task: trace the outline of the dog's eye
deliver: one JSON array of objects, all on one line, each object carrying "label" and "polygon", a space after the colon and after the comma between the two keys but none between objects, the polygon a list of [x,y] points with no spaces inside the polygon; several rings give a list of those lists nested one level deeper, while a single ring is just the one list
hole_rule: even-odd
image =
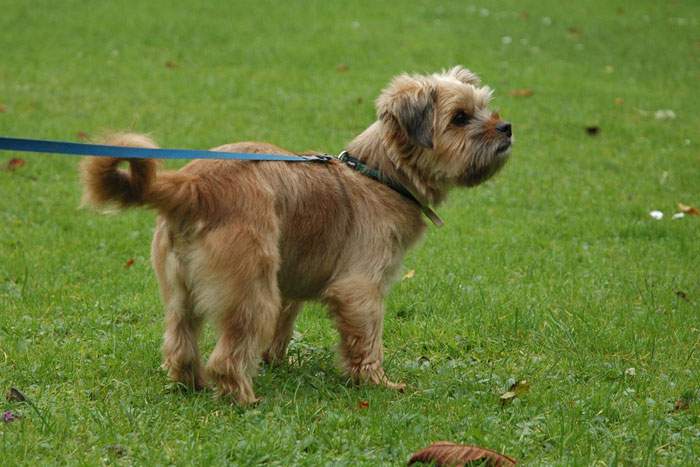
[{"label": "dog's eye", "polygon": [[453,116],[452,120],[452,124],[456,126],[464,126],[468,124],[470,120],[470,117],[463,111],[459,111]]}]

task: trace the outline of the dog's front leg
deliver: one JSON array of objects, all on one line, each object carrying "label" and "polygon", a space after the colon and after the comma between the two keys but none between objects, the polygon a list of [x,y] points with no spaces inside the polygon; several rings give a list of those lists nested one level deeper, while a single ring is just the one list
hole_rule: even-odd
[{"label": "dog's front leg", "polygon": [[340,335],[340,350],[344,365],[347,372],[355,382],[364,382],[385,386],[392,389],[403,391],[406,386],[402,383],[394,383],[387,378],[382,365],[383,361],[383,347],[382,338],[384,313],[382,287],[376,284],[371,283],[360,277],[354,277],[337,282],[326,291],[327,302]]}]

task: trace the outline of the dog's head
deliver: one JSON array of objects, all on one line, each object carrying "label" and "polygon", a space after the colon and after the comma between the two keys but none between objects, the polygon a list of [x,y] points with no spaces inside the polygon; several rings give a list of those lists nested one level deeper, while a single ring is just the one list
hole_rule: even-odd
[{"label": "dog's head", "polygon": [[395,78],[377,99],[378,116],[382,124],[382,137],[395,164],[409,170],[430,184],[446,187],[455,185],[474,186],[488,179],[502,167],[509,157],[512,140],[512,132],[510,123],[503,121],[498,114],[487,109],[492,92],[489,87],[481,85],[479,78],[467,69],[457,66],[443,73],[430,75],[401,75]]}]

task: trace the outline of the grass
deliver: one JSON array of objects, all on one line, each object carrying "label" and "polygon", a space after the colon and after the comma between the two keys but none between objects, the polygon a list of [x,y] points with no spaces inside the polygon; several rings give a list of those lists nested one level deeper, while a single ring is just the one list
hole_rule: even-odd
[{"label": "grass", "polygon": [[[76,159],[45,155],[0,154],[0,165],[15,156],[27,160],[18,170],[0,172],[0,389],[20,388],[35,406],[1,399],[0,408],[22,416],[16,422],[0,424],[0,458],[3,465],[83,464],[400,465],[415,451],[438,439],[472,443],[502,451],[530,465],[689,465],[700,459],[700,218],[670,219],[678,202],[699,206],[700,6],[695,2],[596,0],[563,4],[553,1],[401,2],[243,2],[172,3],[168,2],[6,1],[0,19],[0,135],[73,140],[109,128],[151,132],[164,147],[205,148],[233,140],[268,140],[290,148],[336,151],[374,119],[373,100],[392,75],[402,71],[433,71],[462,62],[496,89],[496,107],[513,122],[518,141],[510,165],[493,181],[475,189],[455,192],[439,211],[448,224],[442,229],[431,228],[423,244],[406,257],[405,267],[416,275],[397,284],[388,299],[385,335],[387,372],[410,386],[405,394],[348,385],[335,366],[335,333],[321,307],[308,306],[299,321],[289,367],[262,370],[255,386],[264,403],[244,411],[204,394],[182,394],[170,385],[160,365],[161,307],[148,259],[154,214],[140,209],[106,217],[80,209]],[[503,406],[498,398],[514,381],[527,380],[531,390]],[[672,109],[676,119],[658,120],[654,111]],[[510,89],[532,89],[532,97],[510,96]],[[648,216],[653,208],[667,214],[660,222]],[[596,137],[586,134],[587,125],[601,128]],[[211,350],[215,338],[208,332],[204,349]],[[686,410],[674,410],[675,401],[688,401]]]}]

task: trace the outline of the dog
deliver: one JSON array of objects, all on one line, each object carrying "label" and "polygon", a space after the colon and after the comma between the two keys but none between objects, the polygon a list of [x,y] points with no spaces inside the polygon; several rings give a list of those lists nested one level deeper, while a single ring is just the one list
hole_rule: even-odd
[{"label": "dog", "polygon": [[[392,382],[383,371],[383,300],[398,274],[405,252],[419,240],[427,226],[421,213],[442,202],[452,187],[473,187],[495,175],[509,158],[512,140],[512,125],[487,108],[493,92],[470,70],[460,66],[432,75],[399,75],[393,79],[376,100],[377,120],[346,147],[354,165],[336,159],[325,162],[294,162],[194,160],[178,171],[158,170],[154,160],[86,157],[81,166],[85,202],[96,207],[111,205],[120,208],[145,205],[158,211],[151,258],[165,307],[164,365],[171,379],[193,389],[202,389],[212,382],[218,394],[242,405],[257,402],[252,381],[261,359],[273,364],[284,360],[296,317],[305,301],[316,300],[326,305],[340,336],[339,352],[345,370],[352,380],[403,390],[405,385]],[[201,364],[198,339],[205,318],[212,321],[219,337],[205,367]],[[243,142],[218,146],[215,151],[283,154],[295,154],[268,143]],[[105,143],[122,146],[157,148],[147,136],[127,133],[110,136]],[[129,171],[118,168],[121,162],[129,162]],[[368,177],[367,170],[382,176]]]}]

